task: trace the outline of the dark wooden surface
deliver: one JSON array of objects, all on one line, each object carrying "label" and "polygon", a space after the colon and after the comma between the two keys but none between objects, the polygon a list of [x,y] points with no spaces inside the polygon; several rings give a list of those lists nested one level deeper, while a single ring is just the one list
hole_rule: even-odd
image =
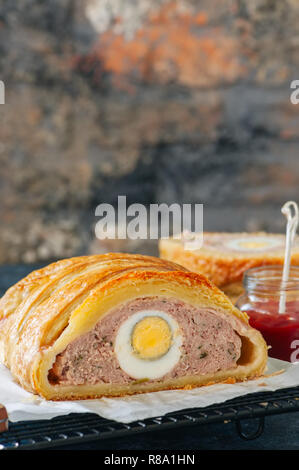
[{"label": "dark wooden surface", "polygon": [[[152,433],[146,433],[126,438],[120,438],[93,442],[88,444],[71,446],[66,445],[61,449],[67,449],[82,450],[87,449],[94,450],[98,449],[113,450],[200,450],[204,449],[213,450],[248,449],[262,449],[273,450],[294,449],[299,450],[299,412],[266,417],[265,422],[265,428],[263,433],[259,438],[250,441],[246,441],[240,438],[237,432],[235,422],[204,425]],[[4,266],[0,267],[0,294],[2,295],[8,287],[24,276],[37,266],[19,265],[15,266]],[[256,419],[246,420],[243,424],[243,430],[246,432],[252,432],[258,424]]]}]

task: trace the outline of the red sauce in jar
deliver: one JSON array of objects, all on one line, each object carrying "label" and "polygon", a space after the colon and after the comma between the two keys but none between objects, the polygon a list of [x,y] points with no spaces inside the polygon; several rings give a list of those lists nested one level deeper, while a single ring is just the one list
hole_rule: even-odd
[{"label": "red sauce in jar", "polygon": [[269,302],[255,303],[249,307],[245,305],[240,309],[247,312],[250,325],[261,332],[267,344],[271,347],[268,352],[270,357],[276,358],[291,362],[299,361],[299,301],[290,301],[286,303],[286,314],[278,314],[279,302],[270,300]]}]

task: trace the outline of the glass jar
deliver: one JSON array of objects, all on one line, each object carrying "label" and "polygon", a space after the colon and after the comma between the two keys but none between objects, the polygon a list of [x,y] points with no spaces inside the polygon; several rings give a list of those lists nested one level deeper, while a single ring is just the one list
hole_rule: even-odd
[{"label": "glass jar", "polygon": [[[260,331],[269,346],[269,356],[291,362],[295,362],[299,361],[299,267],[291,266],[289,280],[286,282],[282,282],[282,266],[261,266],[263,267],[254,268],[247,270],[244,275],[243,281],[245,292],[238,300],[236,305],[240,310],[244,311],[248,314],[250,325]],[[279,313],[279,307],[281,296],[285,297],[285,309],[284,313]]]}]

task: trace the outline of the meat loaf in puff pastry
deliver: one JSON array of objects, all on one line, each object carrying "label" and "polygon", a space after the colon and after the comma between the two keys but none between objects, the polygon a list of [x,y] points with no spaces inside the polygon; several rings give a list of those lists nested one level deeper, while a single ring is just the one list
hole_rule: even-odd
[{"label": "meat loaf in puff pastry", "polygon": [[223,381],[241,381],[258,376],[263,373],[267,359],[267,347],[260,333],[249,326],[247,316],[234,307],[226,296],[203,276],[188,271],[179,265],[149,256],[110,253],[110,254],[78,257],[60,261],[32,273],[9,289],[0,302],[0,335],[1,359],[21,385],[27,390],[53,400],[83,399],[198,386]]},{"label": "meat loaf in puff pastry", "polygon": [[[178,263],[187,268],[195,272],[204,274],[222,290],[234,301],[242,294],[243,290],[242,281],[244,273],[247,269],[264,265],[283,265],[285,248],[285,236],[280,234],[272,234],[263,232],[249,233],[217,233],[205,232],[203,235],[203,244],[201,248],[193,251],[184,249],[183,237],[182,240],[172,238],[168,239],[160,239],[159,244],[160,256],[165,259]],[[299,237],[297,237],[292,248],[292,257],[291,261],[293,265],[299,265]]]}]

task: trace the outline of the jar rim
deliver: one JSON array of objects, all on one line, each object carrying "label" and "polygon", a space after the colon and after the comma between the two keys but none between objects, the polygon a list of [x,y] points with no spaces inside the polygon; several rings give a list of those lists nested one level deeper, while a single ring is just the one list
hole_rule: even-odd
[{"label": "jar rim", "polygon": [[282,281],[283,265],[268,265],[248,269],[244,274],[243,281],[244,286],[247,290],[270,291],[275,291],[280,292],[284,291],[299,290],[299,266],[291,266],[290,269],[289,281]]}]

